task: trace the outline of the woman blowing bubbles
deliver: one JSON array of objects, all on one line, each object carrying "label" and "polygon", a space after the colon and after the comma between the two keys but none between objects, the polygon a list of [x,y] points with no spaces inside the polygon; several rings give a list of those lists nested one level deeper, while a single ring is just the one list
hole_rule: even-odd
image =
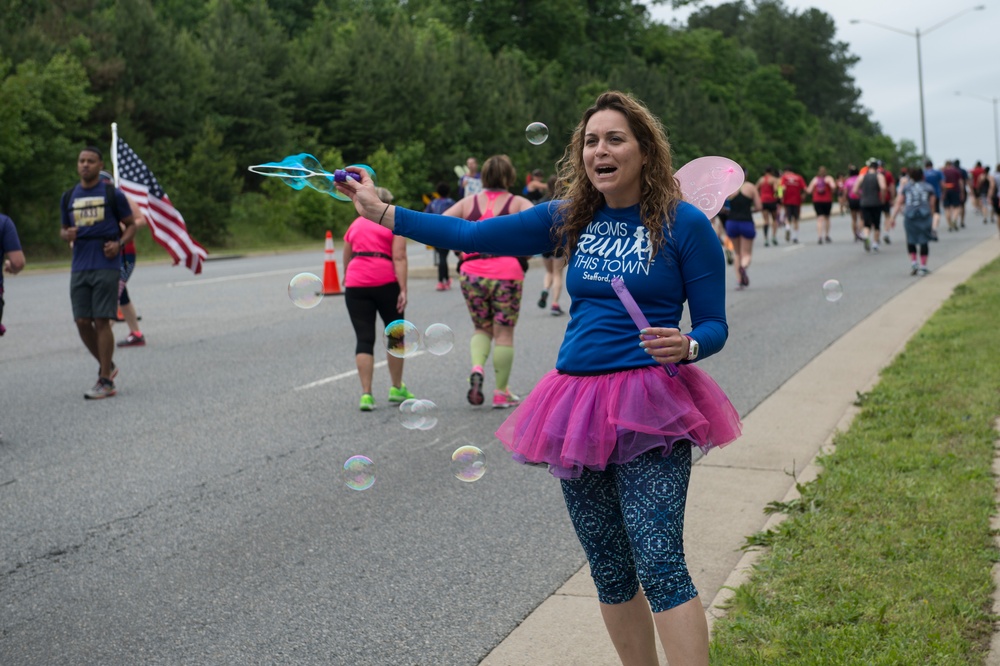
[{"label": "woman blowing bubbles", "polygon": [[[502,255],[531,255],[563,248],[569,258],[566,287],[572,298],[571,315],[555,366],[497,431],[497,435],[518,461],[546,465],[561,481],[567,508],[591,567],[606,627],[623,664],[656,664],[655,630],[672,666],[708,664],[708,633],[703,608],[689,576],[683,552],[683,523],[693,444],[706,451],[729,443],[740,434],[738,415],[718,385],[692,363],[720,351],[726,340],[724,257],[711,224],[701,211],[683,201],[671,167],[670,149],[660,122],[637,100],[619,92],[606,92],[585,113],[558,167],[566,196],[519,213],[471,223],[402,209],[380,202],[368,176],[337,185],[342,193],[351,196],[359,213],[403,235],[433,246]],[[620,275],[651,323],[644,341],[609,282]],[[686,335],[677,328],[687,301],[693,327]],[[673,378],[659,366],[672,363],[682,364]]]}]

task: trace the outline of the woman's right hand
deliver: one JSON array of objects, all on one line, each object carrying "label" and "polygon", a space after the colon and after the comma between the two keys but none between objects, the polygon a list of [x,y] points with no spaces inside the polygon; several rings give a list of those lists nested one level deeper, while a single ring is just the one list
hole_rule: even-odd
[{"label": "woman's right hand", "polygon": [[[362,168],[349,166],[345,170],[361,175],[361,181],[357,182],[352,178],[347,178],[341,182],[335,182],[336,190],[351,199],[359,215],[373,221],[378,221],[388,205],[381,201],[376,192],[374,182],[368,172]],[[390,217],[391,211],[381,218],[383,226],[387,226],[391,229],[391,225],[386,225],[386,218]]]}]

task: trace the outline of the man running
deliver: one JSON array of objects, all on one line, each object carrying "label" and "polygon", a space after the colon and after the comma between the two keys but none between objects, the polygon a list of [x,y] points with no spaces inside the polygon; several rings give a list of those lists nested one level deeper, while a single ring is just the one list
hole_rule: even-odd
[{"label": "man running", "polygon": [[798,243],[799,220],[803,193],[807,189],[807,184],[802,176],[794,172],[791,166],[785,166],[780,181],[783,187],[782,202],[785,214],[786,222],[789,226],[786,230],[786,242],[791,235],[791,243]]},{"label": "man running", "polygon": [[948,231],[958,231],[961,220],[961,213],[963,202],[963,193],[965,189],[965,183],[960,169],[951,161],[946,161],[943,171],[943,204],[945,212],[945,218],[948,225]]},{"label": "man running", "polygon": [[60,237],[73,248],[70,291],[73,315],[80,337],[88,351],[99,363],[98,380],[84,397],[93,400],[112,397],[118,392],[114,383],[118,370],[113,361],[115,343],[111,323],[116,318],[122,247],[134,238],[136,228],[126,195],[112,185],[101,182],[100,173],[104,166],[102,152],[97,147],[87,147],[79,153],[77,167],[80,182],[62,196]]},{"label": "man running", "polygon": [[862,219],[864,227],[864,245],[865,251],[878,253],[880,237],[880,220],[882,212],[882,201],[887,190],[885,178],[878,170],[878,160],[872,156],[867,163],[867,169],[863,176],[856,181],[853,188],[854,193],[859,194]]}]

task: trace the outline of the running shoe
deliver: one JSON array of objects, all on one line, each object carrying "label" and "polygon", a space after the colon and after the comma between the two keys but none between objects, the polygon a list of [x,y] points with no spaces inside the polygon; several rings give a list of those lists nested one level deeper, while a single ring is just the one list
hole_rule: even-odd
[{"label": "running shoe", "polygon": [[85,393],[85,399],[95,400],[107,398],[115,396],[117,392],[114,383],[108,379],[99,378],[92,389],[91,389]]},{"label": "running shoe", "polygon": [[874,253],[878,253],[879,251],[879,247],[877,243],[873,243],[871,247],[871,251]]},{"label": "running shoe", "polygon": [[774,246],[778,246],[779,244],[779,242],[777,238],[773,238],[772,241],[772,245]]},{"label": "running shoe", "polygon": [[493,397],[493,409],[505,409],[516,406],[522,400],[508,389],[505,390],[495,390]]},{"label": "running shoe", "polygon": [[372,395],[368,393],[361,395],[359,407],[360,411],[367,412],[373,411],[376,407],[374,399]]},{"label": "running shoe", "polygon": [[482,366],[475,366],[472,370],[469,381],[470,387],[467,396],[468,402],[472,405],[477,406],[483,404],[485,399],[482,388],[484,377]]},{"label": "running shoe", "polygon": [[561,307],[557,304],[554,303],[551,308],[550,312],[552,316],[561,316],[565,314]]},{"label": "running shoe", "polygon": [[734,256],[732,251],[728,248],[724,248],[724,252],[727,265],[732,265],[734,262]]},{"label": "running shoe", "polygon": [[748,275],[744,266],[739,268],[740,281],[740,285],[744,287],[749,286],[750,283]]},{"label": "running shoe", "polygon": [[929,274],[930,270],[925,266],[924,266],[920,268],[918,273],[920,277],[923,277]]},{"label": "running shoe", "polygon": [[549,295],[549,290],[542,290],[541,295],[537,303],[539,308],[543,309],[546,307],[548,295]]},{"label": "running shoe", "polygon": [[864,248],[866,252],[870,252],[871,250],[871,241],[870,237],[865,237],[864,240]]},{"label": "running shoe", "polygon": [[403,382],[400,387],[390,387],[388,401],[391,403],[401,403],[408,399],[414,399],[416,396],[409,391]]},{"label": "running shoe", "polygon": [[137,335],[130,333],[125,340],[120,341],[117,343],[117,347],[127,347],[146,346],[146,341],[144,335],[141,334]]},{"label": "running shoe", "polygon": [[916,262],[912,262],[911,265],[911,271],[910,275],[913,276],[917,275],[919,270],[918,263]]},{"label": "running shoe", "polygon": [[832,243],[832,241],[831,237],[827,236],[825,237],[825,241],[827,244]]},{"label": "running shoe", "polygon": [[790,242],[791,238],[791,233],[790,229],[786,229],[785,232],[785,241],[786,243]]},{"label": "running shoe", "polygon": [[891,240],[888,234],[884,234],[882,238],[882,239],[886,245],[887,245],[891,244]]},{"label": "running shoe", "polygon": [[444,282],[438,282],[436,287],[436,291],[444,291],[448,289],[448,288]]}]

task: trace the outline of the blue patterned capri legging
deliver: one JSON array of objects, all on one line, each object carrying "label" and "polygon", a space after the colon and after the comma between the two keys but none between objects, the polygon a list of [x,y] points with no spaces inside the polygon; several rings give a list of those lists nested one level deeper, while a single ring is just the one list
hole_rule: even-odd
[{"label": "blue patterned capri legging", "polygon": [[661,449],[650,451],[625,464],[611,464],[603,471],[585,470],[580,478],[561,481],[565,501],[572,521],[589,563],[600,601],[605,604],[620,604],[633,599],[641,585],[653,612],[668,610],[695,598],[697,593],[687,569],[683,548],[683,529],[686,498],[691,469],[691,444],[679,441],[668,456],[664,456]]}]

